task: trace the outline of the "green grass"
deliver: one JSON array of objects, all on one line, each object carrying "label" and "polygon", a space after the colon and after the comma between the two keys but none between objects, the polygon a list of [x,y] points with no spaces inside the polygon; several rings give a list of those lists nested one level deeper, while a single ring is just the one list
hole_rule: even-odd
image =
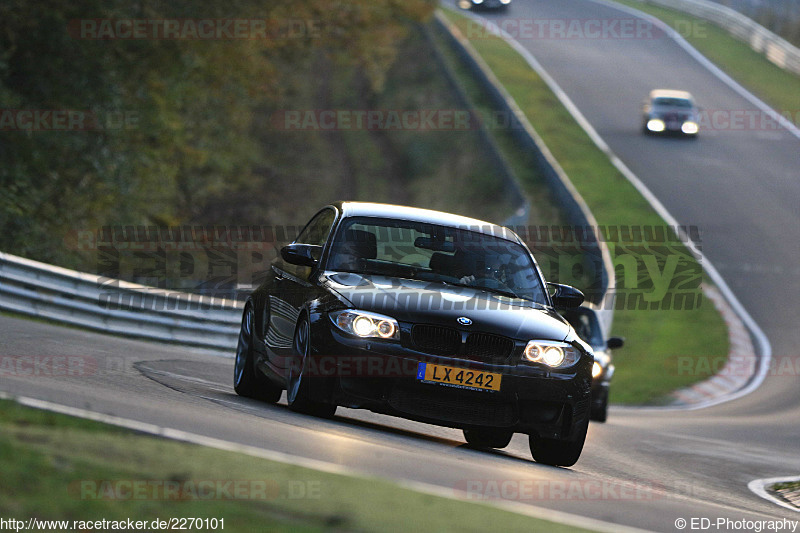
[{"label": "green grass", "polygon": [[[47,520],[167,520],[171,518],[224,518],[224,531],[407,531],[416,529],[436,531],[581,531],[574,528],[504,511],[487,505],[457,501],[400,488],[388,481],[348,477],[150,436],[91,421],[26,407],[4,399],[0,404],[0,516],[24,521],[32,517]],[[166,499],[163,491],[144,491],[131,498],[130,487],[147,487],[148,481],[151,487],[165,485],[186,489],[182,499],[174,489]],[[225,482],[238,482],[227,489],[236,499],[218,498],[208,487],[223,487]]]},{"label": "green grass", "polygon": [[792,73],[779,68],[766,59],[764,55],[757,53],[746,43],[732,36],[725,30],[714,25],[710,22],[673,10],[647,4],[633,0],[614,0],[619,3],[633,7],[660,19],[681,33],[686,40],[706,57],[743,86],[781,113],[788,113],[797,126],[800,107],[800,77]]},{"label": "green grass", "polygon": [[[666,224],[580,127],[544,82],[520,55],[499,38],[488,37],[482,32],[480,38],[472,39],[472,44],[526,115],[587,203],[600,226],[651,226],[662,227]],[[615,310],[613,334],[626,337],[626,346],[614,353],[617,370],[612,388],[612,402],[628,404],[658,404],[667,401],[666,395],[671,391],[704,379],[709,376],[677,372],[677,357],[699,358],[710,357],[726,357],[728,352],[727,330],[724,321],[710,302],[704,300],[701,306],[690,309],[667,309],[648,304],[648,308],[620,309]],[[634,255],[639,261],[648,255],[655,256],[664,250],[642,248],[632,250],[615,245],[612,249],[612,259],[621,265],[626,255]],[[699,268],[681,243],[671,244],[666,254],[680,257],[688,269],[699,272]],[[447,18],[455,23],[463,35],[468,35],[468,18],[446,10]],[[539,183],[527,183],[528,195],[535,195],[540,187]],[[618,289],[623,281],[622,268],[617,267]],[[693,297],[700,298],[698,283],[694,283]],[[639,270],[637,282],[644,284]],[[694,281],[699,282],[701,276],[697,273]],[[659,268],[664,268],[663,260],[659,260]]]},{"label": "green grass", "polygon": [[800,491],[800,481],[795,481],[791,482],[787,482],[777,483],[769,487],[770,490],[783,490]]}]

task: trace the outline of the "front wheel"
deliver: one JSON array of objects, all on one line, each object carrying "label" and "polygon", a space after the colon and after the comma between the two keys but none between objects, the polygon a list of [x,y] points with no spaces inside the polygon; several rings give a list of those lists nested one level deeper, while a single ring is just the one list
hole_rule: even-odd
[{"label": "front wheel", "polygon": [[311,350],[310,345],[310,324],[305,316],[297,325],[293,343],[294,360],[290,368],[287,383],[287,402],[290,409],[294,411],[324,418],[331,418],[335,413],[337,406],[333,404],[312,400],[310,392],[312,379],[308,375],[309,355]]},{"label": "front wheel", "polygon": [[251,305],[247,305],[243,315],[235,358],[234,373],[234,388],[237,394],[275,404],[281,396],[282,389],[256,371],[253,353],[253,331],[254,313]]},{"label": "front wheel", "polygon": [[530,449],[533,457],[536,462],[553,466],[562,466],[567,467],[572,466],[579,460],[586,437],[589,422],[589,418],[587,415],[579,430],[576,440],[546,439],[540,438],[530,435],[529,440]]}]

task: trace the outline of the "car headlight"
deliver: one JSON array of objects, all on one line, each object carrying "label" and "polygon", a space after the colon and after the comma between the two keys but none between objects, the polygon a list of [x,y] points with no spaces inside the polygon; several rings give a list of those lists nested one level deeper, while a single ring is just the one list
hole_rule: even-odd
[{"label": "car headlight", "polygon": [[355,310],[342,310],[330,313],[329,316],[335,326],[346,333],[364,338],[399,339],[399,327],[397,321],[390,317],[374,313]]},{"label": "car headlight", "polygon": [[562,342],[544,341],[537,341],[531,340],[525,347],[523,356],[526,361],[537,363],[541,363],[553,368],[564,368],[574,365],[580,358],[581,352],[570,344]]},{"label": "car headlight", "polygon": [[695,134],[698,132],[699,128],[697,123],[690,121],[688,121],[683,123],[681,127],[681,131],[685,134]]},{"label": "car headlight", "polygon": [[593,379],[596,379],[602,375],[603,371],[603,369],[601,365],[596,361],[593,363],[592,374]]},{"label": "car headlight", "polygon": [[663,120],[655,118],[648,120],[647,125],[647,130],[655,132],[662,132],[665,128],[665,124]]}]

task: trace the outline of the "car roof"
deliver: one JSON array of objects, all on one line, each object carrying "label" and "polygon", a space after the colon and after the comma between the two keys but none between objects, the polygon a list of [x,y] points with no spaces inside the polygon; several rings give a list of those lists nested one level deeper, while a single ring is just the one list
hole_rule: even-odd
[{"label": "car roof", "polygon": [[677,98],[682,99],[693,100],[692,94],[686,91],[677,90],[657,89],[650,92],[650,99],[659,98]]},{"label": "car roof", "polygon": [[335,202],[334,206],[341,210],[343,217],[376,217],[426,223],[444,226],[456,227],[473,231],[516,242],[521,242],[520,238],[514,232],[507,228],[481,220],[433,210],[389,204],[366,202],[349,202]]}]

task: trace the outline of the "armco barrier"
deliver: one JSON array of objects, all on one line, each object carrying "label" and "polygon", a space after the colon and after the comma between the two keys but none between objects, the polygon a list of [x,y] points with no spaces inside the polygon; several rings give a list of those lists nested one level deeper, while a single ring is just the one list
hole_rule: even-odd
[{"label": "armco barrier", "polygon": [[0,252],[0,309],[53,320],[114,334],[182,344],[226,353],[232,356],[236,346],[241,315],[241,303],[231,300],[208,298],[188,293],[172,292],[57,267]]},{"label": "armco barrier", "polygon": [[[597,223],[587,205],[527,118],[471,45],[460,33],[457,28],[451,26],[441,13],[437,13],[435,22],[439,29],[450,41],[454,49],[475,78],[487,90],[495,106],[510,118],[510,130],[519,143],[535,155],[539,169],[571,225],[575,226],[597,228]],[[592,262],[601,264],[601,290],[587,293],[587,299],[594,304],[601,304],[607,292],[615,286],[614,269],[606,243],[594,240],[583,243],[585,255],[600,259]],[[603,327],[608,333],[611,325],[611,311],[603,310]],[[529,223],[536,224],[536,220]]]},{"label": "armco barrier", "polygon": [[656,5],[686,13],[710,22],[726,30],[734,36],[748,43],[754,51],[764,55],[774,64],[783,69],[800,75],[800,49],[765,28],[746,16],[726,6],[706,0],[638,0],[643,3]]}]

